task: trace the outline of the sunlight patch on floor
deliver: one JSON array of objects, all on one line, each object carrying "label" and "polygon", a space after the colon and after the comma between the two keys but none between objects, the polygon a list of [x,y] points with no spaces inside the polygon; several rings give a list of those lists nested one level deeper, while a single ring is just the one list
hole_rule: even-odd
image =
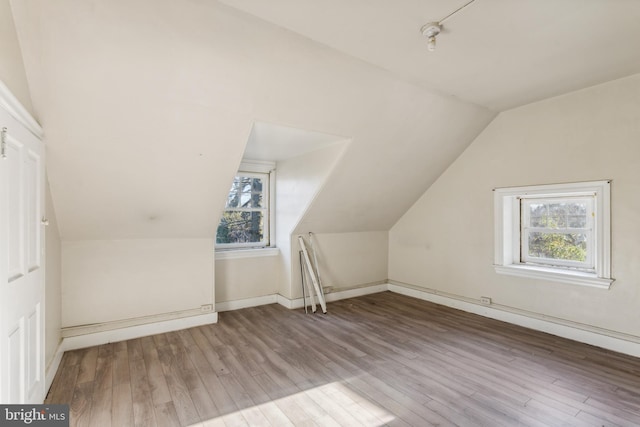
[{"label": "sunlight patch on floor", "polygon": [[393,415],[364,396],[339,382],[334,382],[299,392],[285,397],[246,408],[198,423],[189,427],[219,427],[243,425],[282,426],[308,425],[314,422],[320,425],[340,425],[351,424],[375,427],[385,425],[396,419]]}]

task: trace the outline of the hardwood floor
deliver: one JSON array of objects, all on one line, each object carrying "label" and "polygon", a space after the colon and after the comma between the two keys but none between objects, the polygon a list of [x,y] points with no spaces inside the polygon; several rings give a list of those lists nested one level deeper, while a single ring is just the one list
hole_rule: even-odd
[{"label": "hardwood floor", "polygon": [[640,426],[640,359],[635,358],[395,294],[388,292],[330,303],[328,315],[310,314],[273,305],[220,313],[219,323],[65,353],[46,403],[70,403],[72,425],[119,426],[248,426],[429,426]]}]

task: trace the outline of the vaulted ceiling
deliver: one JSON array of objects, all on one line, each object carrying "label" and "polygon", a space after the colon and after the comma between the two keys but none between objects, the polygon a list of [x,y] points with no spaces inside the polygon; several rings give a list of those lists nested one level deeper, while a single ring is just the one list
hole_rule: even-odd
[{"label": "vaulted ceiling", "polygon": [[11,2],[35,113],[46,133],[49,179],[63,239],[212,237],[229,184],[242,157],[255,121],[349,138],[351,142],[304,218],[320,232],[388,230],[496,115],[496,111],[640,71],[636,43],[625,42],[640,39],[640,2],[629,0],[478,0],[447,22],[436,52],[427,52],[419,28],[425,22],[442,18],[459,5],[447,0],[363,1],[259,0],[133,0],[24,0]]}]

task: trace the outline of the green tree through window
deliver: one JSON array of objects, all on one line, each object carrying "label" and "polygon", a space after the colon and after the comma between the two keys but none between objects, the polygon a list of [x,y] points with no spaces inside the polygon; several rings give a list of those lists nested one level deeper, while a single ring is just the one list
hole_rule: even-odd
[{"label": "green tree through window", "polygon": [[539,199],[526,199],[522,201],[523,217],[523,234],[525,245],[522,249],[524,259],[530,261],[541,260],[556,260],[583,263],[587,261],[588,244],[591,231],[592,200],[585,198],[574,199],[568,198],[547,200]]},{"label": "green tree through window", "polygon": [[268,174],[243,173],[236,176],[231,186],[224,211],[216,234],[216,245],[221,246],[265,246],[268,242]]}]

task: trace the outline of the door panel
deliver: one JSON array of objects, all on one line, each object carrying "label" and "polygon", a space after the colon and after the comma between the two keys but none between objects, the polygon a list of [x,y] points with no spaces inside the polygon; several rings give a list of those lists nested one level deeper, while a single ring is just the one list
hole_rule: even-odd
[{"label": "door panel", "polygon": [[44,281],[43,255],[44,235],[42,228],[44,193],[44,154],[42,142],[0,107],[0,128],[6,127],[4,159],[0,159],[0,403],[42,403],[45,397],[44,382]]},{"label": "door panel", "polygon": [[25,275],[25,253],[24,249],[25,245],[25,235],[24,188],[24,171],[23,152],[24,146],[9,135],[6,135],[6,158],[2,161],[7,163],[8,171],[8,199],[6,208],[8,216],[8,268],[9,282],[17,279]]},{"label": "door panel", "polygon": [[8,333],[8,361],[9,369],[7,381],[9,388],[9,398],[8,402],[3,401],[3,403],[15,403],[23,401],[23,393],[20,378],[22,376],[23,366],[22,360],[23,340],[23,333],[22,322],[20,322]]},{"label": "door panel", "polygon": [[41,372],[39,367],[40,351],[40,336],[41,332],[40,323],[41,315],[40,304],[37,304],[34,311],[28,316],[26,332],[26,363],[27,361],[25,384],[27,388],[27,395],[33,394],[34,390],[40,380]]},{"label": "door panel", "polygon": [[30,272],[40,267],[40,254],[41,250],[40,245],[41,221],[40,187],[40,156],[32,150],[28,150],[26,158],[25,168],[26,190],[25,196],[26,200],[26,216],[27,220],[26,229],[27,233],[26,240],[27,257],[26,261],[27,265],[27,271]]}]

